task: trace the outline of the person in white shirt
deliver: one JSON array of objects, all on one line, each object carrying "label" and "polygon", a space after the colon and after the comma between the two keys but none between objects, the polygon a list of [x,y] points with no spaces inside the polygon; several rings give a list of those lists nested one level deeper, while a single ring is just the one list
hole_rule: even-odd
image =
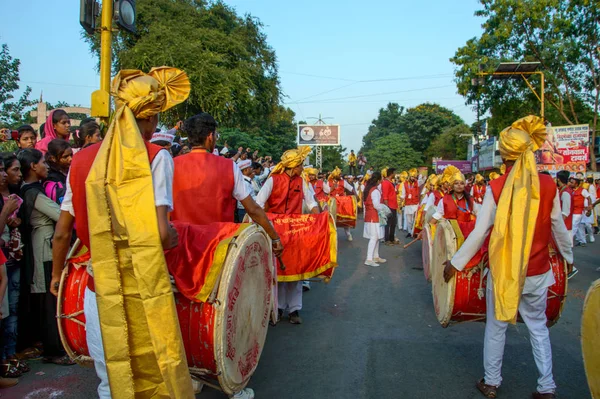
[{"label": "person in white shirt", "polygon": [[421,175],[419,175],[417,169],[414,168],[409,171],[407,180],[401,186],[401,199],[404,200],[404,206],[403,211],[406,221],[407,238],[412,237],[414,229],[414,222],[416,214],[417,213],[420,200],[421,187],[425,184],[426,179]]},{"label": "person in white shirt", "polygon": [[595,217],[596,217],[592,204],[596,201],[597,197],[596,192],[596,188],[594,184],[593,178],[589,177],[582,185],[583,187],[589,194],[587,208],[582,219],[582,224],[584,224],[584,235],[586,238],[589,234],[589,242],[591,243],[595,242],[593,225],[595,224]]},{"label": "person in white shirt", "polygon": [[227,142],[225,142],[223,147],[220,152],[220,155],[225,156],[229,153],[230,150]]},{"label": "person in white shirt", "polygon": [[[237,165],[242,173],[245,187],[246,187],[246,190],[255,201],[256,198],[256,193],[253,186],[254,169],[252,167],[252,160],[245,160],[238,163]],[[246,215],[246,211],[243,205],[240,201],[237,201],[236,218],[235,223],[242,223],[245,215]]]},{"label": "person in white shirt", "polygon": [[[364,194],[365,223],[364,224],[363,237],[369,240],[366,260],[365,265],[374,267],[378,267],[381,263],[385,263],[386,259],[380,258],[379,253],[379,240],[384,237],[384,226],[380,225],[379,212],[385,208],[381,201],[382,194],[381,189],[382,176],[380,172],[374,172],[366,184]],[[395,217],[395,215],[390,216]]]}]

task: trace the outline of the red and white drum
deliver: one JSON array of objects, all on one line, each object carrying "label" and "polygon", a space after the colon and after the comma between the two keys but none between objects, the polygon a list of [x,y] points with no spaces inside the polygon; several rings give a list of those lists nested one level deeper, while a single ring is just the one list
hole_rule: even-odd
[{"label": "red and white drum", "polygon": [[[190,373],[211,383],[216,380],[223,391],[230,395],[241,390],[246,386],[257,367],[265,342],[273,302],[272,289],[275,279],[270,241],[263,229],[255,225],[248,225],[230,242],[220,279],[207,303],[193,302],[175,290],[176,306]],[[84,268],[77,268],[74,259],[70,259],[63,273],[65,277],[61,283],[58,307],[65,312],[78,313],[78,323],[71,317],[59,315],[59,328],[67,338],[62,343],[75,356],[89,356],[85,342],[83,307],[83,293],[88,279]]]},{"label": "red and white drum", "polygon": [[424,274],[427,281],[431,281],[430,265],[433,254],[433,243],[436,225],[431,225],[427,222],[423,225],[422,236],[422,258]]},{"label": "red and white drum", "polygon": [[335,205],[336,214],[335,212],[336,220],[336,227],[349,228],[356,228],[356,221],[358,213],[357,197],[353,195],[344,195],[342,196],[334,196],[330,197],[329,204],[330,208]]},{"label": "red and white drum", "polygon": [[[457,273],[447,284],[443,278],[444,262],[451,259],[458,249],[458,243],[457,234],[449,221],[441,220],[437,225],[434,242],[431,268],[433,301],[437,319],[444,328],[453,322],[474,321],[486,321],[486,296],[487,279],[484,275],[488,267],[488,260],[486,255],[478,265]],[[567,291],[567,281],[566,264],[557,251],[550,247],[550,262],[556,282],[549,289],[546,313],[548,321],[548,326],[552,326],[559,320]]]}]

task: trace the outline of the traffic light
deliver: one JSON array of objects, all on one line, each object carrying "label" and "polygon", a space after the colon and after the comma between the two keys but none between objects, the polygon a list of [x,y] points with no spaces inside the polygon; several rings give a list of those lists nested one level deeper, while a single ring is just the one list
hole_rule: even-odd
[{"label": "traffic light", "polygon": [[132,33],[136,33],[135,25],[136,19],[136,0],[115,0],[114,5],[114,13],[117,24],[120,28]]},{"label": "traffic light", "polygon": [[96,18],[99,14],[99,6],[96,0],[80,0],[80,23],[81,25],[87,33],[92,34],[95,32],[96,26]]}]

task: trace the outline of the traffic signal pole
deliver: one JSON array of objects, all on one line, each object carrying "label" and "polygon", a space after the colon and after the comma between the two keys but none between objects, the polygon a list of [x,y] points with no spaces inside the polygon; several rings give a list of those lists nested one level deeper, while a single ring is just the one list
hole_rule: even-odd
[{"label": "traffic signal pole", "polygon": [[112,35],[113,5],[113,0],[102,0],[101,27],[100,76],[100,89],[92,93],[91,110],[92,116],[99,117],[107,125],[110,112],[110,89],[111,67]]}]

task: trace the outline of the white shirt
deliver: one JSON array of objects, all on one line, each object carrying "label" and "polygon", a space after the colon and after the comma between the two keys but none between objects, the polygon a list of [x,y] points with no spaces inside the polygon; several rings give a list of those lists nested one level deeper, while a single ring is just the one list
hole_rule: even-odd
[{"label": "white shirt", "polygon": [[323,184],[323,189],[324,193],[329,194],[330,194],[331,190],[330,186],[328,182],[329,181],[324,181]]},{"label": "white shirt", "polygon": [[382,196],[381,190],[378,185],[378,188],[371,190],[371,191],[370,195],[373,206],[377,211],[380,211],[385,205],[381,203],[381,194]]},{"label": "white shirt", "polygon": [[[436,210],[432,217],[436,219],[437,220],[441,220],[444,216],[445,215],[444,204],[443,200],[440,200],[438,203]],[[470,211],[473,211],[471,208]]]},{"label": "white shirt", "polygon": [[567,218],[570,214],[571,210],[571,196],[565,189],[560,196],[562,204],[562,213],[563,217]]},{"label": "white shirt", "polygon": [[[477,218],[474,230],[468,236],[461,247],[452,258],[451,263],[457,270],[462,271],[467,264],[481,247],[489,233],[493,227],[495,219],[497,207],[491,190],[487,190],[483,202],[482,207]],[[562,215],[558,193],[557,191],[553,201],[553,207],[551,213],[551,224],[552,234],[557,245],[559,251],[567,263],[573,264],[573,254],[571,246],[571,236],[566,228]],[[554,277],[551,269],[547,273],[537,276],[526,277],[523,294],[532,293],[539,289],[548,287],[554,284]]]},{"label": "white shirt", "polygon": [[[256,196],[256,194],[254,191],[252,179],[251,180],[248,176],[244,176],[242,173],[244,185],[246,186],[246,190],[251,194],[249,194],[254,200]],[[244,207],[238,199],[237,205],[237,209],[244,209]]]},{"label": "white shirt", "polygon": [[225,146],[221,149],[220,153],[221,155],[225,155],[229,152],[229,148],[226,146]]},{"label": "white shirt", "polygon": [[[168,151],[160,150],[156,155],[151,165],[152,178],[154,194],[155,206],[167,206],[170,213],[173,209],[173,200],[172,187],[174,168],[174,163],[172,158]],[[60,210],[69,212],[74,217],[76,217],[73,206],[72,199],[72,189],[70,185],[70,173],[67,179],[66,192]]]},{"label": "white shirt", "polygon": [[233,190],[232,195],[237,201],[241,201],[245,199],[252,194],[253,189],[249,189],[244,179],[244,176],[239,168],[237,164],[232,162],[233,168],[234,186]]},{"label": "white shirt", "polygon": [[[273,178],[269,177],[261,189],[256,198],[256,203],[264,209],[266,203],[270,196],[272,192],[273,186]],[[304,184],[304,180],[302,185],[303,189],[303,202],[306,207],[311,210],[318,206],[318,205],[314,198],[314,193],[307,187],[311,184]]]},{"label": "white shirt", "polygon": [[[425,204],[425,208],[426,210],[430,208],[431,207],[435,207],[435,195],[433,191],[431,192],[430,192],[428,196]],[[440,201],[441,203],[441,200]]]}]

